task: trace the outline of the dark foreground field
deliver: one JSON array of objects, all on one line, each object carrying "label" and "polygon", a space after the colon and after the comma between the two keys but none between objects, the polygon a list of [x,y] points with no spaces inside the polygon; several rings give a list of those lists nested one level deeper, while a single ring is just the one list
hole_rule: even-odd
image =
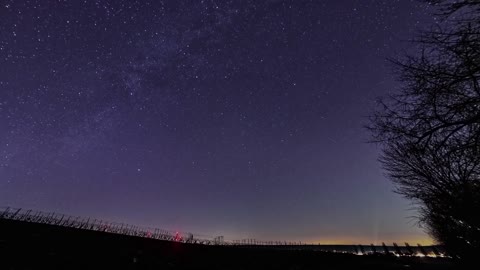
[{"label": "dark foreground field", "polygon": [[92,231],[88,231],[42,224],[37,224],[0,219],[0,269],[154,269],[371,269],[459,269],[449,259],[421,258],[399,258],[381,255],[375,256],[361,256],[313,251],[277,250],[258,248],[246,248],[231,246],[207,246],[163,241]]}]

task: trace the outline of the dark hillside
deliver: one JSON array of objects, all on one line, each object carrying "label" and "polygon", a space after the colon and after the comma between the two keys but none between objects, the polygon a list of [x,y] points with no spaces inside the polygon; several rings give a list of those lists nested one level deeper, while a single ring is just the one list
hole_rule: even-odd
[{"label": "dark hillside", "polygon": [[145,238],[69,228],[51,225],[31,223],[20,221],[0,219],[0,241],[1,269],[373,269],[455,269],[447,259],[421,258],[399,258],[384,255],[358,256],[350,254],[337,254],[324,252],[303,250],[274,250],[267,247],[263,248],[250,248],[235,246],[212,246],[165,241]]}]

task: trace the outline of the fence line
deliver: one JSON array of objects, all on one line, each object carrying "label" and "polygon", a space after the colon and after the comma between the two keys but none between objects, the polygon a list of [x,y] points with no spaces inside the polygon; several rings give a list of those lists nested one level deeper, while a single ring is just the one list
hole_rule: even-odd
[{"label": "fence line", "polygon": [[413,247],[406,243],[404,247],[400,247],[395,243],[388,247],[382,242],[382,246],[366,245],[318,245],[307,244],[300,242],[274,241],[261,241],[254,239],[246,239],[229,241],[225,241],[223,236],[213,237],[209,239],[194,237],[194,234],[188,233],[177,232],[156,228],[135,226],[128,224],[68,215],[51,212],[45,212],[19,208],[4,207],[0,209],[0,219],[12,220],[66,227],[85,230],[96,231],[153,239],[186,243],[209,245],[229,245],[261,248],[263,246],[275,247],[281,249],[303,249],[347,253],[351,253],[360,255],[371,254],[382,254],[400,256],[425,256],[444,257],[445,253],[442,247],[438,246],[434,246],[424,247],[419,244]]},{"label": "fence line", "polygon": [[0,209],[0,219],[12,220],[43,224],[53,225],[78,229],[103,232],[154,239],[187,243],[191,243],[209,245],[224,245],[229,243],[223,241],[223,236],[214,237],[213,239],[207,239],[197,238],[191,233],[175,232],[157,228],[135,226],[127,224],[96,219],[87,218],[78,216],[73,216],[51,212],[36,211],[19,208],[4,207]]}]

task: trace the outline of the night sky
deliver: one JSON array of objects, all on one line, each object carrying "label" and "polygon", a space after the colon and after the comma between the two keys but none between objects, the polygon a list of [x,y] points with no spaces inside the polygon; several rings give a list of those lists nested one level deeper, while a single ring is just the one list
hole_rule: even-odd
[{"label": "night sky", "polygon": [[2,0],[0,8],[0,205],[52,211],[195,233],[207,236],[224,235],[226,239],[256,238],[260,239],[331,243],[430,242],[429,238],[415,224],[410,203],[392,192],[393,186],[384,175],[377,160],[379,149],[367,142],[369,134],[363,127],[375,104],[376,97],[394,92],[400,87],[386,59],[411,49],[410,39],[433,20],[429,10],[419,1],[328,0],[304,1],[232,1],[104,1]]}]

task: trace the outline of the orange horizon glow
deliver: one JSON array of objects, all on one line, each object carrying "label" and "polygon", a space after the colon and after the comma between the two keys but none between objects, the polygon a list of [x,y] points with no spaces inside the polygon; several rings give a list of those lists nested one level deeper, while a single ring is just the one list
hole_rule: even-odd
[{"label": "orange horizon glow", "polygon": [[[383,238],[381,237],[375,238],[364,236],[356,236],[352,235],[346,236],[337,236],[333,235],[327,236],[318,236],[314,237],[293,239],[285,238],[282,240],[277,241],[279,242],[296,243],[318,245],[318,244],[325,245],[368,245],[372,244],[380,246],[383,242],[388,246],[392,246],[394,242],[401,246],[405,246],[405,242],[412,246],[417,246],[417,244],[424,246],[436,245],[435,241],[427,235],[409,234],[404,236],[398,235]],[[265,241],[265,242],[269,241],[276,242],[276,239],[268,238],[243,237],[231,238],[229,237],[226,239],[231,240],[254,239],[260,242]],[[277,238],[281,240],[281,237]]]},{"label": "orange horizon glow", "polygon": [[324,238],[318,238],[311,240],[305,241],[305,243],[317,244],[328,245],[359,245],[357,244],[368,245],[372,244],[377,245],[381,245],[383,241],[388,246],[394,244],[392,243],[396,243],[400,246],[403,246],[405,242],[409,243],[411,245],[415,245],[419,244],[425,246],[434,245],[435,243],[432,239],[428,237],[416,238],[409,237],[401,238],[378,240],[375,241],[370,238],[354,237],[343,238],[335,237],[326,237]]}]

